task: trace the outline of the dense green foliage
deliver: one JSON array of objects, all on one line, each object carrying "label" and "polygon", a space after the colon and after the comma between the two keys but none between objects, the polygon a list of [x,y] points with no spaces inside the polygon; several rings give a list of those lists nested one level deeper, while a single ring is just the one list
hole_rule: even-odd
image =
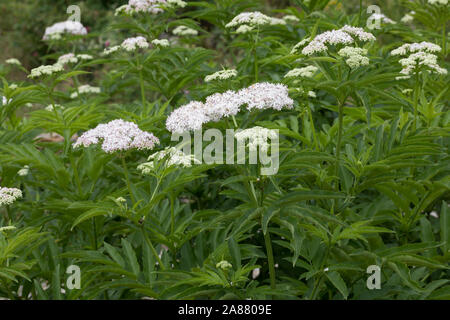
[{"label": "dense green foliage", "polygon": [[[382,23],[379,29],[368,30],[365,4],[358,10],[359,1],[296,0],[273,3],[253,0],[220,0],[212,1],[189,1],[185,8],[171,9],[159,14],[113,15],[116,7],[89,0],[81,4],[81,23],[91,26],[87,36],[67,36],[60,40],[40,41],[46,27],[58,21],[48,22],[43,12],[25,18],[29,28],[13,31],[25,54],[39,53],[21,66],[3,63],[0,67],[0,131],[0,187],[19,188],[24,196],[11,204],[0,205],[0,297],[15,299],[200,299],[450,299],[450,215],[448,207],[450,183],[450,121],[448,75],[434,73],[417,65],[409,79],[400,79],[401,58],[390,53],[405,43],[432,42],[443,49],[436,53],[438,66],[448,70],[448,29],[449,5],[429,5],[426,0],[388,2],[395,15],[380,3],[381,11],[398,23]],[[280,165],[276,175],[260,176],[257,165],[200,164],[189,167],[169,166],[165,160],[157,161],[148,176],[137,169],[153,152],[175,145],[165,121],[172,111],[193,100],[203,100],[214,93],[245,88],[257,82],[284,83],[294,101],[293,109],[242,111],[233,119],[241,130],[257,126],[280,130]],[[159,138],[161,144],[154,150],[132,150],[107,154],[98,146],[73,149],[73,143],[83,132],[115,119],[130,121]],[[376,37],[376,41],[361,43],[371,63],[352,69],[338,53],[340,45],[319,54],[307,55],[293,49],[297,42],[346,25],[362,27]],[[272,17],[294,16],[299,19],[285,24],[262,25],[243,35],[225,25],[243,11],[260,11]],[[52,65],[63,53],[90,54],[94,59],[66,65],[64,71],[49,76],[29,78],[28,64]],[[120,45],[124,39],[141,35],[149,40],[168,38],[170,45],[102,55],[105,46]],[[81,271],[81,289],[66,289],[67,266],[78,265]],[[369,290],[366,285],[368,266],[381,267],[381,289]],[[238,77],[223,81],[204,82],[204,77],[224,68],[237,69]],[[285,78],[287,71],[307,65],[315,66],[318,71],[310,78]],[[198,36],[173,36],[172,29],[182,25],[198,30]],[[203,128],[233,129],[232,119],[205,124]],[[99,94],[75,94],[83,83],[102,88]],[[413,21],[405,23],[397,19],[410,10],[415,11]],[[1,4],[9,10],[20,10],[20,4]],[[26,38],[37,34],[40,39],[25,43]]]}]

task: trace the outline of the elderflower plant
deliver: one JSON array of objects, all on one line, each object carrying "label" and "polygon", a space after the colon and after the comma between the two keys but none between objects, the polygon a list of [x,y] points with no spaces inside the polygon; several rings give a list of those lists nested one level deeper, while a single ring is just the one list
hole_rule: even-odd
[{"label": "elderflower plant", "polygon": [[73,145],[73,148],[83,147],[87,147],[93,144],[100,144],[103,151],[107,153],[112,153],[118,151],[124,151],[132,149],[144,150],[151,150],[159,143],[159,139],[151,133],[140,130],[136,124],[121,119],[117,119],[104,124],[100,124],[96,127],[82,134]]},{"label": "elderflower plant", "polygon": [[20,189],[14,188],[0,187],[0,207],[3,206],[11,205],[12,204],[17,200],[21,198],[22,198],[22,192]]}]

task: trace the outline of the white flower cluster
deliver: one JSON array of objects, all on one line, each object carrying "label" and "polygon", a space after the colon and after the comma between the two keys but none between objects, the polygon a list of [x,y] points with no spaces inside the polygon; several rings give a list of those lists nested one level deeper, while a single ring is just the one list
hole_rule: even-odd
[{"label": "white flower cluster", "polygon": [[[355,42],[355,38],[361,42],[372,41],[377,40],[373,34],[366,32],[361,28],[346,25],[340,29],[336,30],[327,31],[323,33],[316,36],[307,46],[302,49],[302,54],[307,55],[311,55],[315,53],[318,53],[327,51],[327,45],[335,45],[340,44],[347,45]],[[308,41],[305,41],[301,43],[297,44],[294,48],[297,50]]]},{"label": "white flower cluster", "polygon": [[121,119],[117,119],[105,124],[100,124],[95,128],[88,131],[82,134],[72,146],[75,148],[82,146],[86,147],[90,145],[102,142],[101,149],[106,152],[111,153],[117,151],[124,151],[135,148],[140,150],[145,149],[150,150],[154,148],[156,144],[159,144],[159,139],[151,133],[140,130],[138,126],[134,123],[125,121]]},{"label": "white flower cluster", "polygon": [[448,0],[428,0],[428,3],[434,5],[446,5],[448,4]]},{"label": "white flower cluster", "polygon": [[256,11],[257,12],[243,12],[234,17],[231,22],[227,23],[225,27],[227,28],[231,28],[240,26],[237,31],[241,31],[237,33],[245,33],[243,28],[240,27],[245,26],[245,30],[249,31],[253,29],[254,27],[262,25],[286,25],[286,20],[275,18],[270,17],[260,12]]},{"label": "white flower cluster", "polygon": [[311,78],[318,70],[318,68],[314,66],[305,66],[307,67],[300,68],[296,68],[289,71],[284,77],[285,78],[294,78],[298,77]]},{"label": "white flower cluster", "polygon": [[149,44],[145,38],[141,36],[137,36],[139,37],[128,38],[123,41],[121,45],[121,48],[125,49],[127,51],[133,51],[137,49],[138,48],[148,48],[149,46]]},{"label": "white flower cluster", "polygon": [[410,11],[410,12],[406,14],[401,18],[401,22],[406,23],[408,23],[414,20],[415,11]]},{"label": "white flower cluster", "polygon": [[306,38],[302,40],[295,45],[291,51],[291,54],[295,54],[298,53],[299,49],[303,48],[307,43],[311,40],[309,36],[308,38]]},{"label": "white flower cluster", "polygon": [[389,18],[385,15],[381,13],[374,13],[367,19],[370,20],[374,20],[378,21],[379,20],[383,22],[383,23],[390,24],[396,24],[396,22]]},{"label": "white flower cluster", "polygon": [[169,47],[170,45],[169,41],[166,39],[155,39],[151,41],[152,44],[156,46],[165,47]]},{"label": "white flower cluster", "polygon": [[52,75],[52,74],[60,72],[64,70],[64,66],[60,63],[56,63],[52,65],[43,65],[38,67],[31,70],[31,73],[27,76],[30,78],[36,78],[45,75]]},{"label": "white flower cluster", "polygon": [[432,72],[440,74],[446,74],[449,72],[445,69],[440,67],[437,63],[437,56],[432,53],[439,52],[442,50],[440,46],[429,42],[423,42],[417,43],[405,44],[395,50],[391,51],[391,55],[406,55],[410,53],[409,57],[401,59],[399,61],[403,68],[400,73],[406,75],[404,76],[397,77],[397,80],[402,79],[407,79],[417,66],[424,66],[429,68]]},{"label": "white flower cluster", "polygon": [[287,22],[295,23],[300,21],[300,19],[294,15],[287,15],[281,18]]},{"label": "white flower cluster", "polygon": [[22,192],[21,190],[16,188],[12,188],[0,187],[0,206],[13,204],[17,199],[22,198]]},{"label": "white flower cluster", "polygon": [[187,3],[185,1],[179,0],[167,0],[167,4],[165,4],[169,7],[173,7],[172,8],[178,7],[182,8],[186,7]]},{"label": "white flower cluster", "polygon": [[223,118],[236,115],[239,112],[242,105],[247,105],[247,110],[258,109],[266,109],[271,108],[276,110],[280,110],[284,107],[293,108],[294,101],[288,96],[288,89],[284,84],[261,83],[257,83],[247,88],[242,89],[236,92],[231,90],[221,93],[217,93],[207,97],[205,103],[197,101],[193,101],[173,111],[166,120],[166,128],[173,133],[182,133],[186,131],[201,129],[203,124],[212,121],[218,121]]},{"label": "white flower cluster", "polygon": [[68,63],[76,63],[78,62],[78,58],[73,53],[70,53],[63,55],[58,58],[57,63],[64,65]]},{"label": "white flower cluster", "polygon": [[28,165],[26,165],[16,173],[20,176],[27,176],[29,173],[29,169],[30,169]]},{"label": "white flower cluster", "polygon": [[150,161],[141,164],[136,168],[144,174],[149,174],[154,167],[154,161],[160,161],[165,159],[165,165],[168,167],[175,165],[185,167],[191,167],[193,162],[198,164],[202,163],[192,155],[186,155],[181,151],[174,147],[168,147],[163,150],[155,153],[149,156],[147,160]]},{"label": "white flower cluster", "polygon": [[426,52],[430,53],[439,52],[442,50],[440,46],[433,43],[422,41],[424,42],[416,43],[404,44],[398,48],[391,51],[391,55],[406,55],[407,53],[422,52]]},{"label": "white flower cluster", "polygon": [[263,83],[258,83],[254,84],[247,88],[240,90],[238,93],[246,105],[248,110],[257,109],[263,110],[271,108],[280,111],[283,107],[287,107],[289,109],[293,108],[294,101],[290,98],[288,94],[288,89],[286,85],[280,84],[274,84],[265,82]]},{"label": "white flower cluster", "polygon": [[45,33],[43,37],[44,40],[57,40],[61,38],[62,34],[67,33],[74,35],[87,35],[87,30],[80,22],[76,21],[68,21],[70,20],[56,23],[51,26],[46,28]]},{"label": "white flower cluster", "polygon": [[10,103],[12,99],[8,99],[4,96],[2,96],[2,104],[3,106],[8,104]]},{"label": "white flower cluster", "polygon": [[237,34],[245,34],[253,30],[254,28],[254,27],[246,25],[241,25],[241,27],[240,25],[236,31]]},{"label": "white flower cluster", "polygon": [[3,226],[5,227],[0,227],[0,232],[11,231],[17,229],[15,226]]},{"label": "white flower cluster", "polygon": [[108,47],[110,48],[105,48],[102,54],[103,55],[108,55],[117,51],[121,48],[120,45],[115,45],[117,46]]},{"label": "white flower cluster", "polygon": [[21,62],[17,59],[15,58],[12,58],[5,60],[5,63],[8,64],[21,66]]},{"label": "white flower cluster", "polygon": [[224,69],[226,70],[222,70],[209,75],[205,77],[204,81],[207,82],[213,81],[216,80],[224,80],[236,77],[238,73],[237,72],[235,69]]},{"label": "white flower cluster", "polygon": [[364,65],[368,65],[369,63],[369,58],[364,55],[367,55],[367,50],[362,48],[353,47],[349,47],[347,46],[340,50],[339,49],[338,55],[342,57],[347,58],[346,60],[346,64],[352,69],[354,69]]},{"label": "white flower cluster", "polygon": [[65,108],[61,105],[57,104],[53,105],[51,104],[46,107],[45,108],[46,111],[50,111],[51,113],[53,111],[55,107],[60,109],[64,109]]},{"label": "white flower cluster", "polygon": [[172,32],[174,35],[183,36],[194,36],[198,35],[198,31],[194,29],[182,25],[175,28]]},{"label": "white flower cluster", "polygon": [[77,58],[83,61],[90,60],[94,59],[93,58],[93,56],[88,54],[79,54],[78,53]]},{"label": "white flower cluster", "polygon": [[128,4],[123,5],[119,7],[115,11],[115,16],[124,13],[130,15],[134,13],[147,13],[156,14],[160,13],[164,11],[164,7],[168,7],[172,8],[179,7],[183,8],[188,4],[184,1],[180,0],[129,0]]},{"label": "white flower cluster", "polygon": [[78,92],[73,92],[70,97],[73,99],[77,97],[78,97],[79,94],[96,93],[100,93],[101,91],[102,90],[98,87],[94,87],[87,84],[86,85],[82,85],[79,87],[78,88]]},{"label": "white flower cluster", "polygon": [[440,67],[437,63],[437,56],[433,54],[421,51],[411,54],[408,58],[400,59],[399,63],[401,64],[403,68],[400,73],[406,75],[404,76],[409,76],[413,72],[417,66],[425,66],[429,68],[432,72],[440,74],[447,74],[447,70]]},{"label": "white flower cluster", "polygon": [[235,133],[235,138],[240,142],[248,140],[248,146],[250,151],[257,151],[258,145],[261,151],[265,152],[269,149],[270,145],[267,139],[277,139],[278,135],[277,131],[257,126],[252,128],[246,129]]}]

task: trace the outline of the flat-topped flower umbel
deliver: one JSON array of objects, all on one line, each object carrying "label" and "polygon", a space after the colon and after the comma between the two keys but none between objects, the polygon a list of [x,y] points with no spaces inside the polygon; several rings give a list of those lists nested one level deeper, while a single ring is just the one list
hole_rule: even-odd
[{"label": "flat-topped flower umbel", "polygon": [[345,25],[342,29],[327,31],[317,35],[311,42],[309,38],[303,40],[293,48],[297,50],[304,45],[309,41],[310,41],[308,45],[302,49],[302,55],[311,55],[317,53],[325,52],[328,50],[327,45],[348,45],[356,42],[356,40],[362,42],[372,41],[376,40],[375,36],[372,34],[363,30],[362,28]]},{"label": "flat-topped flower umbel", "polygon": [[56,23],[51,26],[46,28],[45,33],[43,37],[44,40],[56,40],[61,38],[61,35],[65,33],[75,35],[87,35],[87,30],[80,22],[76,21],[72,21],[68,20],[69,21],[65,21]]},{"label": "flat-topped flower umbel", "polygon": [[22,192],[21,190],[16,188],[12,188],[0,187],[0,206],[13,204],[17,199],[22,198]]},{"label": "flat-topped flower umbel", "polygon": [[254,84],[238,91],[229,90],[223,93],[216,93],[207,97],[205,103],[198,101],[193,101],[173,111],[166,120],[166,128],[173,133],[182,133],[188,131],[201,129],[202,124],[212,121],[216,122],[224,118],[235,115],[239,112],[242,105],[247,105],[247,110],[257,109],[261,110],[266,109],[274,109],[279,111],[284,108],[292,109],[294,102],[288,95],[288,89],[286,85],[263,82]]},{"label": "flat-topped flower umbel", "polygon": [[93,144],[97,144],[101,143],[102,150],[108,153],[112,153],[118,151],[125,151],[131,149],[144,150],[142,149],[151,150],[159,143],[159,139],[151,133],[140,130],[138,126],[134,123],[125,121],[121,119],[117,119],[105,124],[98,125],[97,127],[86,132],[79,137],[72,147],[76,148],[82,146],[86,147]]}]

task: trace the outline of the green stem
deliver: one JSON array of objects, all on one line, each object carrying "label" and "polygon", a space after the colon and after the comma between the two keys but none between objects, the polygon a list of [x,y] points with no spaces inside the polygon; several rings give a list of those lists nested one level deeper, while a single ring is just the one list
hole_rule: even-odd
[{"label": "green stem", "polygon": [[159,264],[161,269],[164,270],[165,270],[165,266],[163,265],[162,261],[159,256],[150,239],[147,234],[145,230],[144,225],[142,225],[141,228],[142,233],[144,238],[146,242],[150,248]]},{"label": "green stem", "polygon": [[255,82],[258,82],[258,62],[257,51],[257,47],[259,39],[259,29],[258,27],[257,33],[255,38],[254,53],[254,60],[255,78]]},{"label": "green stem", "polygon": [[343,127],[343,109],[345,102],[345,98],[342,103],[339,104],[339,108],[338,111],[339,115],[338,122],[338,138],[336,148],[336,163],[335,174],[337,177],[340,164],[340,155],[342,139]]},{"label": "green stem", "polygon": [[174,197],[172,193],[170,196],[171,213],[171,234],[175,233],[174,232],[175,221],[174,206]]},{"label": "green stem", "polygon": [[238,128],[238,124],[237,123],[234,115],[232,115],[233,125],[234,123],[235,128]]},{"label": "green stem", "polygon": [[269,270],[270,279],[271,289],[275,289],[276,287],[275,274],[274,260],[273,256],[273,252],[269,230],[267,230],[267,232],[264,236],[268,260]]},{"label": "green stem", "polygon": [[125,160],[125,158],[123,155],[119,157],[121,157],[122,165],[124,170],[124,174],[126,179],[127,186],[131,199],[133,206],[136,202],[136,201],[133,194],[131,187],[131,185],[127,168]]},{"label": "green stem", "polygon": [[413,104],[414,110],[414,115],[413,130],[416,131],[417,127],[418,109],[418,101],[420,86],[420,77],[418,69],[416,72],[415,82],[414,99],[414,106]]},{"label": "green stem", "polygon": [[97,231],[95,217],[92,219],[93,225],[94,241],[94,250],[97,250],[98,248],[97,244],[98,240],[97,235]]},{"label": "green stem", "polygon": [[140,86],[141,92],[142,104],[144,108],[146,105],[145,90],[144,86],[144,82],[143,78],[142,69],[139,70]]},{"label": "green stem", "polygon": [[308,105],[308,113],[310,122],[313,135],[314,142],[316,151],[319,151],[318,141],[317,139],[316,132],[313,119],[311,108],[309,102]]}]

